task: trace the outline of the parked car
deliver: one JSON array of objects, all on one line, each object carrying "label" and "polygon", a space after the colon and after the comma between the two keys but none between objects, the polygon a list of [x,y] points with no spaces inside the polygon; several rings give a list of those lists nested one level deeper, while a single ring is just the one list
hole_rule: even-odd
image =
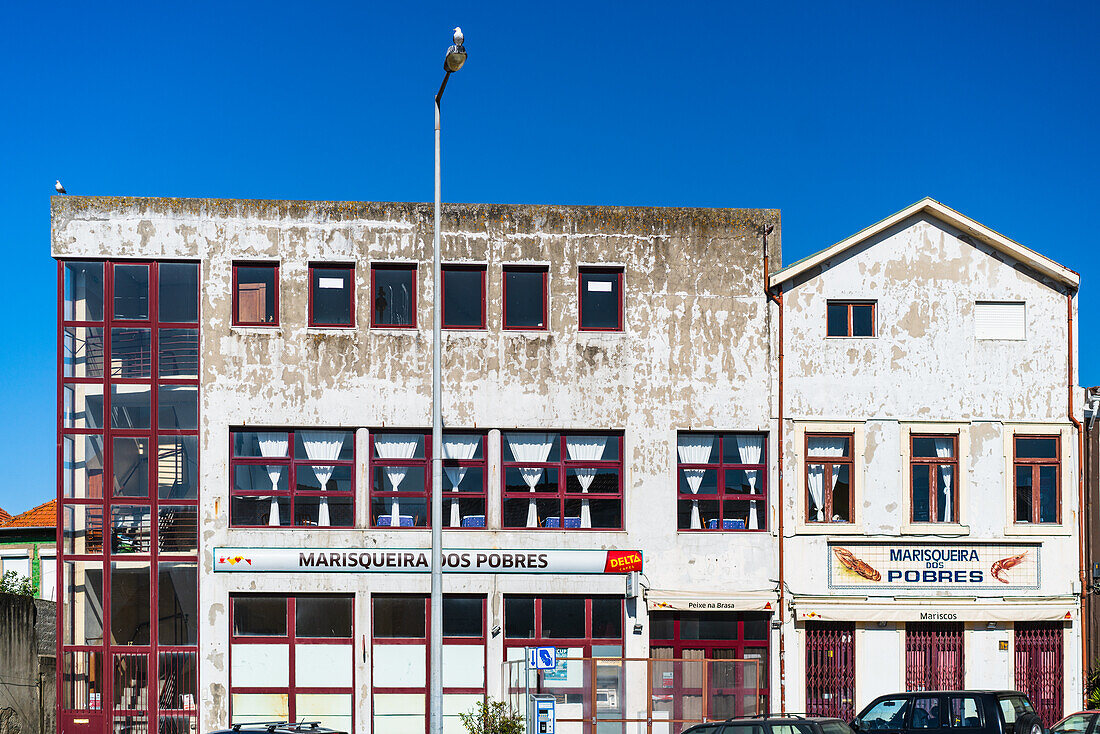
[{"label": "parked car", "polygon": [[1087,710],[1068,715],[1049,729],[1050,734],[1091,734],[1096,731],[1097,721],[1100,711],[1094,710]]},{"label": "parked car", "polygon": [[321,726],[319,722],[305,722],[273,721],[269,722],[252,722],[232,725],[230,728],[211,732],[208,734],[348,734]]},{"label": "parked car", "polygon": [[709,722],[695,725],[683,731],[682,734],[854,734],[847,723],[837,718],[821,717],[805,717],[797,715],[776,716],[760,715],[753,717],[735,718],[720,722]]},{"label": "parked car", "polygon": [[1043,725],[1026,695],[1017,691],[999,690],[972,690],[968,691],[927,691],[892,694],[878,697],[853,720],[852,727],[856,732],[896,732],[908,734],[930,734],[935,730],[951,731],[957,734],[1044,734]]}]

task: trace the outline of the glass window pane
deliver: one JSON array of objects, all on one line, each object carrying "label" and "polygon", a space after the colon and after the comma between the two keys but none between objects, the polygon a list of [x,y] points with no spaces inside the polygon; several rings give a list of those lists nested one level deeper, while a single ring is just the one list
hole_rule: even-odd
[{"label": "glass window pane", "polygon": [[400,638],[421,638],[425,636],[425,598],[418,596],[387,596],[377,595],[372,598],[373,608],[373,637]]},{"label": "glass window pane", "polygon": [[62,652],[62,666],[63,708],[67,710],[84,711],[101,710],[104,692],[103,652],[89,651]]},{"label": "glass window pane", "polygon": [[240,596],[232,598],[233,618],[233,634],[237,636],[263,636],[274,637],[287,635],[287,601],[285,597],[277,596]]},{"label": "glass window pane", "polygon": [[1056,438],[1038,437],[1040,438],[1016,438],[1015,443],[1017,458],[1036,459],[1058,459],[1057,446],[1058,442]]},{"label": "glass window pane", "polygon": [[390,459],[400,461],[425,458],[425,435],[416,433],[405,433],[401,434],[377,432],[371,436],[374,447],[374,457],[378,459]]},{"label": "glass window pane", "polygon": [[297,637],[342,638],[350,638],[352,634],[353,596],[314,596],[298,596],[295,601],[295,628]]},{"label": "glass window pane", "polygon": [[580,328],[585,329],[620,329],[619,319],[621,302],[620,282],[621,278],[621,271],[601,271],[596,270],[580,272]]},{"label": "glass window pane", "polygon": [[151,328],[111,328],[111,376],[117,378],[147,378],[151,376],[152,357],[151,352]]},{"label": "glass window pane", "polygon": [[158,440],[157,465],[158,496],[162,499],[198,499],[198,438],[191,436],[159,436]]},{"label": "glass window pane", "polygon": [[114,319],[120,319],[145,320],[149,318],[149,269],[147,265],[115,265],[113,269],[114,275]]},{"label": "glass window pane", "polygon": [[64,329],[63,344],[63,377],[98,378],[103,376],[103,329],[98,327],[69,326]]},{"label": "glass window pane", "polygon": [[197,514],[197,507],[193,505],[177,505],[159,504],[158,509],[158,546],[160,554],[193,554],[197,552],[198,529]]},{"label": "glass window pane", "polygon": [[231,499],[230,521],[232,526],[288,526],[292,524],[289,496],[253,496],[233,495]]},{"label": "glass window pane", "polygon": [[294,499],[294,525],[301,526],[350,527],[354,524],[353,500],[350,496],[336,497],[299,496]]},{"label": "glass window pane", "polygon": [[344,267],[340,268],[318,267],[311,270],[312,325],[350,326],[352,322],[351,304],[352,300],[352,268]]},{"label": "glass window pane", "polygon": [[535,601],[533,597],[519,596],[506,596],[504,602],[504,632],[506,638],[535,638]]},{"label": "glass window pane", "polygon": [[452,328],[481,328],[483,324],[483,308],[485,268],[443,268],[442,273],[443,282],[442,303],[442,326]]},{"label": "glass window pane", "polygon": [[817,436],[807,436],[807,443],[808,455],[812,457],[831,458],[847,458],[851,456],[851,436],[840,436],[821,435]]},{"label": "glass window pane", "polygon": [[160,708],[162,715],[165,710],[192,711],[191,715],[181,715],[161,716],[159,734],[190,734],[197,730],[194,714],[197,708],[197,652],[173,651],[175,652],[159,652],[158,657],[158,668],[161,681]]},{"label": "glass window pane", "polygon": [[827,303],[827,336],[848,336],[848,304],[844,303]]},{"label": "glass window pane", "polygon": [[198,354],[199,338],[197,329],[177,328],[168,328],[158,330],[158,343],[159,359],[158,368],[160,378],[188,378],[197,379],[199,359]]},{"label": "glass window pane", "polygon": [[147,385],[116,384],[111,386],[111,424],[113,428],[124,429],[146,429],[150,427],[151,399],[151,388]]},{"label": "glass window pane", "polygon": [[66,262],[64,266],[64,319],[74,321],[103,321],[103,263]]},{"label": "glass window pane", "polygon": [[65,561],[64,566],[63,597],[63,645],[101,645],[103,641],[103,563],[98,561]]},{"label": "glass window pane", "polygon": [[158,300],[159,322],[197,323],[198,319],[198,281],[199,267],[197,263],[160,263],[158,267],[159,292]]},{"label": "glass window pane", "polygon": [[866,728],[873,731],[878,730],[897,731],[902,729],[905,723],[906,714],[908,710],[908,698],[892,698],[883,700],[876,704],[861,717]]},{"label": "glass window pane", "polygon": [[734,613],[720,612],[686,612],[680,614],[680,638],[686,640],[733,640],[738,638],[737,618]]},{"label": "glass window pane", "polygon": [[605,598],[597,597],[592,599],[592,638],[622,638],[622,600],[618,598]]},{"label": "glass window pane", "polygon": [[122,506],[116,505],[111,508],[111,554],[149,553],[151,536],[151,512],[149,506]]},{"label": "glass window pane", "polygon": [[1015,518],[1016,522],[1032,522],[1032,483],[1033,472],[1031,466],[1017,466],[1015,471],[1016,481],[1016,507]]},{"label": "glass window pane", "polygon": [[453,596],[445,595],[443,599],[443,635],[448,636],[479,637],[485,636],[483,616],[484,597]]},{"label": "glass window pane", "polygon": [[198,387],[185,385],[160,385],[158,389],[158,425],[159,429],[176,430],[193,430],[198,428]]},{"label": "glass window pane", "polygon": [[938,729],[942,727],[940,712],[939,697],[933,697],[931,698],[916,698],[913,702],[913,708],[911,729]]},{"label": "glass window pane", "polygon": [[111,563],[111,645],[147,645],[150,641],[150,563],[142,561],[128,561]]},{"label": "glass window pane", "polygon": [[[951,696],[950,701],[950,726],[955,727],[981,727],[980,711],[977,699],[973,697],[967,697]],[[1086,726],[1089,721],[1086,717]]]},{"label": "glass window pane", "polygon": [[373,295],[372,300],[373,326],[409,326],[413,324],[415,312],[415,268],[407,267],[389,267],[375,266],[373,270]]},{"label": "glass window pane", "polygon": [[1039,467],[1039,507],[1040,513],[1039,521],[1045,523],[1054,523],[1058,521],[1058,465],[1045,465]]},{"label": "glass window pane", "polygon": [[852,336],[863,337],[874,336],[874,306],[871,304],[853,304],[851,308],[852,312]]},{"label": "glass window pane", "polygon": [[124,497],[148,497],[149,461],[149,438],[114,438],[113,443],[113,495]]},{"label": "glass window pane", "polygon": [[912,456],[916,458],[933,458],[937,457],[936,446],[936,439],[929,436],[914,436],[912,439]]},{"label": "glass window pane", "polygon": [[236,267],[237,287],[237,305],[236,322],[243,324],[273,324],[277,322],[276,304],[277,274],[277,266],[273,265],[260,265],[240,266]]},{"label": "glass window pane", "polygon": [[66,555],[84,555],[99,554],[103,552],[103,536],[104,526],[103,507],[99,505],[87,505],[65,504],[63,508],[62,516],[63,528],[63,550]]},{"label": "glass window pane", "polygon": [[63,388],[63,423],[65,428],[88,429],[103,429],[104,389],[103,384],[65,384]]},{"label": "glass window pane", "polygon": [[241,457],[289,457],[289,434],[285,432],[266,432],[234,431],[232,435],[233,455]]},{"label": "glass window pane", "polygon": [[929,465],[923,464],[913,464],[912,469],[912,504],[913,522],[929,522],[931,517],[929,488],[928,483]]},{"label": "glass window pane", "polygon": [[767,640],[769,637],[769,619],[768,615],[758,615],[746,614],[742,616],[743,638],[747,640]]},{"label": "glass window pane", "polygon": [[551,596],[543,598],[541,602],[542,622],[542,636],[548,638],[585,638],[585,599],[581,597],[555,597]]},{"label": "glass window pane", "polygon": [[848,465],[838,465],[833,467],[832,508],[832,522],[850,522],[850,492],[849,469]]},{"label": "glass window pane", "polygon": [[289,467],[276,465],[238,464],[233,469],[233,489],[245,491],[266,491],[270,490],[283,491],[289,489]]},{"label": "glass window pane", "polygon": [[197,564],[193,562],[159,562],[158,610],[159,628],[158,645],[197,645],[198,616],[197,595]]},{"label": "glass window pane", "polygon": [[86,435],[88,436],[64,435],[63,440],[63,496],[67,498],[84,499],[103,498],[103,440],[101,436]]},{"label": "glass window pane", "polygon": [[294,455],[297,460],[310,460],[319,462],[334,461],[349,461],[353,460],[354,444],[354,433],[349,431],[309,431],[296,431]]},{"label": "glass window pane", "polygon": [[525,270],[505,269],[504,276],[505,303],[503,316],[505,328],[520,328],[545,329],[545,294],[546,270]]}]

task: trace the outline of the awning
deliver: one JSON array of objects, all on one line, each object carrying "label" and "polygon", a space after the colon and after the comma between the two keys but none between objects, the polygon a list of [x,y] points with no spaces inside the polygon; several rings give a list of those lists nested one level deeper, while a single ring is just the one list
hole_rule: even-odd
[{"label": "awning", "polygon": [[726,594],[679,590],[647,589],[645,596],[648,611],[773,611],[778,607],[775,592],[749,592]]},{"label": "awning", "polygon": [[932,597],[928,598],[880,597],[855,598],[817,597],[797,597],[792,600],[796,621],[997,621],[1001,622],[1073,620],[1078,618],[1077,599],[1073,596],[1035,598],[971,598]]}]

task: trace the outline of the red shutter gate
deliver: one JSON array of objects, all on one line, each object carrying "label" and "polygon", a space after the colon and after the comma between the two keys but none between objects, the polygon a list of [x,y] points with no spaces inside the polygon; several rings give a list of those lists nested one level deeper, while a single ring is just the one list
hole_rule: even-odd
[{"label": "red shutter gate", "polygon": [[1017,689],[1027,695],[1040,717],[1044,726],[1049,727],[1063,717],[1063,672],[1065,660],[1063,654],[1063,628],[1060,622],[1037,622],[1029,623],[1017,622],[1015,626],[1015,684]]},{"label": "red shutter gate", "polygon": [[906,689],[911,691],[934,690],[964,690],[964,668],[963,625],[954,623],[911,623],[906,625]]},{"label": "red shutter gate", "polygon": [[806,629],[806,710],[809,715],[836,717],[849,722],[855,715],[854,700],[855,666],[854,623],[839,623],[807,622]]}]

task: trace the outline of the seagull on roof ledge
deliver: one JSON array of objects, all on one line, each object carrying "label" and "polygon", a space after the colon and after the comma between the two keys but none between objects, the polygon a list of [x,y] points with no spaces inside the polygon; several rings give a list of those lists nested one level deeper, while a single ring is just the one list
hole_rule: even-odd
[{"label": "seagull on roof ledge", "polygon": [[460,27],[455,27],[454,30],[453,40],[455,45],[460,47],[463,45],[464,37],[463,33]]},{"label": "seagull on roof ledge", "polygon": [[60,194],[66,194],[66,191],[59,180],[55,180],[55,190]]}]

